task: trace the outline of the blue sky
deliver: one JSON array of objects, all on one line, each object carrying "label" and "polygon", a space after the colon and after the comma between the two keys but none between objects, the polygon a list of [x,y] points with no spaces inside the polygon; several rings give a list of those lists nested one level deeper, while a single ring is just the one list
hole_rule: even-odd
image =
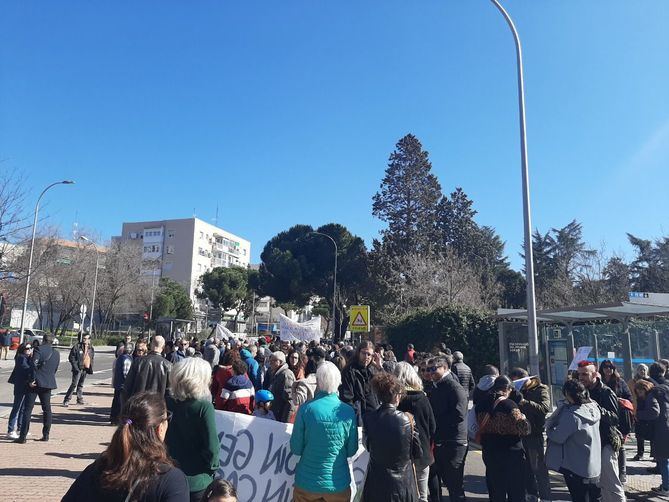
[{"label": "blue sky", "polygon": [[[474,201],[480,223],[494,226],[505,241],[513,265],[519,269],[522,226],[514,42],[502,17],[487,0],[290,2],[80,1],[48,2],[6,0],[0,11],[0,168],[23,171],[33,192],[55,180],[71,177],[77,185],[56,188],[46,197],[49,222],[69,234],[75,221],[107,238],[120,232],[121,222],[193,216],[212,221],[219,206],[219,225],[252,241],[255,262],[268,238],[296,223],[341,223],[370,243],[383,225],[371,216],[371,202],[396,141],[410,131],[421,139],[445,192],[461,185]],[[652,239],[669,232],[665,222],[669,209],[669,64],[669,3],[664,0],[626,1],[508,0],[504,3],[516,22],[524,44],[529,154],[534,226],[544,231],[579,219],[590,244],[632,257],[624,232]]]}]

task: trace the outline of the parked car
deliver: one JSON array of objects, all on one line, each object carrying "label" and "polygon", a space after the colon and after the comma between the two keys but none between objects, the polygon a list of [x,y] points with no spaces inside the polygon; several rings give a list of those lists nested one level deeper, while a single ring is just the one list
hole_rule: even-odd
[{"label": "parked car", "polygon": [[[41,344],[43,340],[43,336],[45,331],[37,329],[24,328],[24,334],[25,340],[32,343],[36,340]],[[56,346],[60,343],[57,338],[54,338],[53,345]],[[16,333],[18,336],[18,329]]]}]

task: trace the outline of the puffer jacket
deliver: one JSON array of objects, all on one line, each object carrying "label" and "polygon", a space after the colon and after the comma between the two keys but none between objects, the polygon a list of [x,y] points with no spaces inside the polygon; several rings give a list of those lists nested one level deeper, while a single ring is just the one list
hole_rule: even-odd
[{"label": "puffer jacket", "polygon": [[591,402],[580,405],[574,405],[562,402],[546,423],[548,446],[546,452],[546,464],[550,469],[558,472],[565,469],[583,478],[590,479],[597,479],[601,473],[601,442],[599,424],[601,417],[599,406],[595,403]]},{"label": "puffer jacket", "polygon": [[467,392],[469,397],[471,398],[475,387],[475,381],[472,372],[471,368],[466,364],[461,361],[453,364],[452,371],[458,378],[459,381],[462,386]]},{"label": "puffer jacket", "polygon": [[245,361],[248,367],[248,376],[253,384],[254,388],[259,389],[263,388],[262,385],[262,379],[258,362],[253,358],[250,352],[246,349],[241,349],[240,354],[241,358]]},{"label": "puffer jacket", "polygon": [[656,458],[669,458],[669,384],[661,384],[655,386],[648,395],[657,400],[659,407],[659,415],[654,422],[654,428],[653,437],[651,440],[651,453]]},{"label": "puffer jacket", "polygon": [[521,390],[522,399],[518,405],[521,411],[526,417],[530,423],[531,427],[531,431],[530,435],[539,437],[543,435],[546,416],[551,409],[550,399],[548,386],[541,383],[539,377],[531,377],[523,386]]},{"label": "puffer jacket", "polygon": [[412,429],[410,420],[407,414],[397,410],[393,405],[383,404],[377,410],[366,413],[363,418],[365,437],[365,447],[369,451],[370,457],[363,492],[362,499],[366,501],[405,502],[414,502],[418,500],[417,485],[411,459],[422,457],[421,446],[416,433],[412,434]]},{"label": "puffer jacket", "polygon": [[350,484],[351,480],[347,458],[354,455],[358,448],[358,432],[355,413],[352,407],[340,401],[336,393],[330,394],[318,391],[314,399],[302,405],[298,410],[290,441],[291,453],[301,456],[295,471],[295,485],[306,491],[316,493],[335,493],[345,490]]}]

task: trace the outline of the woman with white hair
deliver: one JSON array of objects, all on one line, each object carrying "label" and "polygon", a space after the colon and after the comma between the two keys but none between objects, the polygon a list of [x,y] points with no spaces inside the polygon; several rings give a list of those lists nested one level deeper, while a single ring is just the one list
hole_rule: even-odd
[{"label": "woman with white hair", "polygon": [[353,456],[358,448],[358,435],[356,414],[353,408],[339,399],[338,390],[341,383],[341,375],[337,367],[331,362],[322,362],[316,373],[317,388],[314,398],[299,407],[296,417],[290,442],[291,452],[301,457],[296,467],[293,495],[295,502],[305,502],[315,500],[326,502],[349,502],[351,495],[350,485],[351,481],[347,458]]},{"label": "woman with white hair", "polygon": [[400,362],[395,366],[394,373],[400,383],[404,387],[405,393],[397,407],[398,411],[409,412],[414,418],[416,431],[418,432],[423,454],[414,460],[420,500],[422,502],[428,502],[428,483],[430,466],[435,462],[431,452],[431,445],[436,429],[436,423],[430,402],[423,390],[423,382],[412,366],[406,362]]},{"label": "woman with white hair", "polygon": [[167,406],[172,415],[166,438],[166,442],[170,456],[176,461],[187,477],[191,501],[200,501],[205,490],[214,479],[214,475],[219,467],[219,453],[220,447],[215,422],[215,414],[210,391],[211,368],[208,362],[200,358],[186,358],[173,365],[170,375],[170,395],[167,399]]}]

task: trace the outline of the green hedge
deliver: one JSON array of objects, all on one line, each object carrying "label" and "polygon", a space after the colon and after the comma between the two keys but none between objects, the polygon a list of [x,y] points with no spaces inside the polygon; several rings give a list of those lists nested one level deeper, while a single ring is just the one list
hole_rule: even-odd
[{"label": "green hedge", "polygon": [[424,352],[430,351],[438,343],[443,342],[453,351],[460,350],[464,355],[465,361],[472,369],[476,375],[480,375],[484,365],[489,364],[499,365],[499,351],[497,323],[490,313],[462,307],[437,308],[431,311],[422,311],[408,316],[393,325],[386,327],[386,334],[390,343],[397,349],[398,355],[403,353],[408,343],[413,343],[417,351]]}]

